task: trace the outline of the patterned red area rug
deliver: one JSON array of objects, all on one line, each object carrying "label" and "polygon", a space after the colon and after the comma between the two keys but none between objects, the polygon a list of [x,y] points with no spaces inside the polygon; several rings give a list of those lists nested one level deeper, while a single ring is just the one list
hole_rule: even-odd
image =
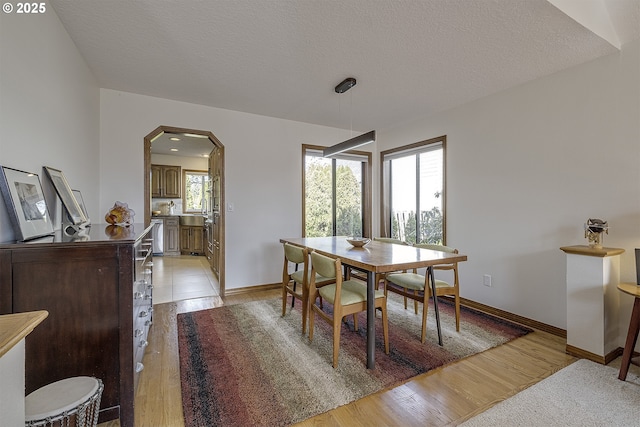
[{"label": "patterned red area rug", "polygon": [[376,320],[376,366],[374,370],[366,370],[366,319],[364,312],[359,319],[359,331],[354,332],[352,318],[342,328],[338,369],[333,369],[331,331],[327,323],[317,319],[313,343],[301,331],[300,310],[289,308],[286,316],[281,318],[281,300],[277,299],[241,304],[177,315],[181,383],[185,426],[287,426],[358,399],[372,393],[401,383],[419,374],[504,343],[528,333],[530,329],[469,309],[462,307],[460,332],[455,332],[455,319],[452,305],[444,300],[439,300],[444,347],[438,346],[432,306],[429,307],[427,342],[420,343],[421,315],[415,315],[413,309],[404,310],[401,299],[394,295],[388,300],[390,348],[390,356],[384,353],[380,315]]}]

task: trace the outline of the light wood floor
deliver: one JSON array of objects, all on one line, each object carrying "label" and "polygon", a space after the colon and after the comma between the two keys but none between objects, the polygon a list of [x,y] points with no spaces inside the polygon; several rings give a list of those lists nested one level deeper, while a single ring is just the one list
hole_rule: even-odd
[{"label": "light wood floor", "polygon": [[[298,426],[435,426],[456,425],[545,378],[576,360],[565,353],[565,340],[544,332],[537,331],[506,344],[416,377],[403,385],[368,396],[360,400],[302,422]],[[151,329],[148,348],[143,361],[145,367],[141,375],[135,401],[135,426],[140,427],[180,427],[184,425],[181,403],[176,318],[177,313],[197,310],[280,296],[279,289],[223,298],[211,297],[166,303],[155,306],[154,323]],[[118,420],[100,424],[101,427],[118,427]]]}]

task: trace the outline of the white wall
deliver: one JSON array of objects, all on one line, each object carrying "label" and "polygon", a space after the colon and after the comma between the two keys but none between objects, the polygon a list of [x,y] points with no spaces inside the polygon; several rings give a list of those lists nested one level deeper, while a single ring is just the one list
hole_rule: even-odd
[{"label": "white wall", "polygon": [[279,238],[301,235],[301,208],[302,198],[301,175],[301,143],[326,145],[346,139],[349,135],[348,131],[156,98],[111,90],[101,89],[101,186],[101,210],[105,211],[117,200],[126,202],[137,212],[143,213],[143,137],[161,125],[211,131],[225,147],[226,201],[234,204],[234,212],[226,212],[226,289],[232,289],[281,281],[282,250]]},{"label": "white wall", "polygon": [[[461,293],[463,297],[562,328],[566,328],[565,254],[557,248],[568,245],[585,244],[583,225],[589,217],[609,220],[610,229],[604,240],[605,246],[623,248],[627,251],[621,258],[622,280],[635,281],[634,248],[640,246],[640,41],[623,47],[621,52],[476,101],[452,110],[390,130],[379,132],[378,149],[383,150],[447,134],[447,243],[468,256],[468,261],[461,265]],[[483,273],[492,275],[493,287],[483,286]]]},{"label": "white wall", "polygon": [[[62,170],[72,187],[81,191],[90,215],[94,218],[98,215],[99,165],[98,157],[99,137],[99,90],[93,76],[51,8],[46,13],[39,15],[0,14],[0,165],[39,174],[50,213],[59,220],[61,210],[59,201],[42,168],[47,165]],[[0,241],[12,241],[15,237],[4,203],[0,201]]]}]

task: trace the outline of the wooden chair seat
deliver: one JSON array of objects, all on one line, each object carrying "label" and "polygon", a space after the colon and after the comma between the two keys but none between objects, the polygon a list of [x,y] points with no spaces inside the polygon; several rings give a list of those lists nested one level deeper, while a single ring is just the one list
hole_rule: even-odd
[{"label": "wooden chair seat", "polygon": [[[367,301],[367,288],[361,282],[351,281],[342,281],[341,300],[342,305],[349,305]],[[332,304],[335,304],[336,285],[335,283],[323,287],[319,289],[319,295],[326,301]],[[380,298],[384,297],[384,291],[375,291],[375,298]]]}]

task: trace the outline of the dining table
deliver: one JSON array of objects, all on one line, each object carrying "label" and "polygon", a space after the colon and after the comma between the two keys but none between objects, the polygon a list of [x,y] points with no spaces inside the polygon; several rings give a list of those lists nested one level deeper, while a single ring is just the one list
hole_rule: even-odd
[{"label": "dining table", "polygon": [[[287,243],[308,249],[333,258],[339,258],[342,264],[367,273],[367,369],[375,369],[375,317],[374,298],[376,286],[375,279],[377,273],[387,273],[420,268],[426,268],[431,287],[432,295],[436,295],[433,267],[440,264],[449,264],[468,260],[466,255],[450,253],[420,248],[413,246],[395,244],[374,240],[361,247],[352,246],[347,240],[348,236],[281,238],[280,243]],[[439,345],[443,346],[437,297],[433,298]]]}]

